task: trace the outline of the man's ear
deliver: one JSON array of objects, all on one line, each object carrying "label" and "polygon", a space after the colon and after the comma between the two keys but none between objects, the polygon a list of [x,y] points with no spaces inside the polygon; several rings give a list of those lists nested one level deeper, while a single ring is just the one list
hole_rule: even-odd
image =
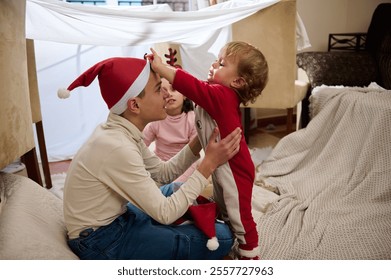
[{"label": "man's ear", "polygon": [[128,109],[132,112],[138,112],[139,110],[139,106],[136,99],[132,98],[133,99],[130,99],[127,101],[127,105]]},{"label": "man's ear", "polygon": [[239,89],[243,87],[246,83],[247,82],[243,79],[245,78],[239,77],[237,78],[231,82],[231,87],[236,88],[234,89]]}]

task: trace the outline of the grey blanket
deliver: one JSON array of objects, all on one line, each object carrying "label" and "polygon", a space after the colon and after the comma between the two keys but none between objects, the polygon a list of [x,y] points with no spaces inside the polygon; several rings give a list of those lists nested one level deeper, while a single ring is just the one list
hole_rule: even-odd
[{"label": "grey blanket", "polygon": [[258,168],[253,200],[254,216],[256,220],[260,237],[260,258],[265,259],[391,259],[391,91],[372,90],[364,88],[324,88],[311,97],[311,110],[313,118],[306,128],[295,132],[282,139],[274,149],[271,154]]}]

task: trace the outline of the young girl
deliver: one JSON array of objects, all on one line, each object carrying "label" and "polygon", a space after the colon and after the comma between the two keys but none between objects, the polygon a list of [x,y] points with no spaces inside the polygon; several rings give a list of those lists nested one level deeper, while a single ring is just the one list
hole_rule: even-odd
[{"label": "young girl", "polygon": [[[204,148],[207,142],[207,137],[211,135],[214,128],[218,126],[222,137],[233,131],[235,127],[241,126],[240,104],[245,105],[249,102],[254,102],[262,92],[268,80],[268,66],[264,55],[255,47],[244,42],[230,42],[222,48],[217,59],[210,67],[207,81],[201,81],[181,69],[177,69],[164,65],[161,59],[152,48],[152,54],[147,57],[151,61],[152,69],[171,83],[175,89],[183,93],[197,104],[196,111],[196,125],[199,138]],[[233,231],[239,243],[239,259],[259,259],[258,236],[256,225],[253,219],[251,210],[252,194],[255,173],[255,169],[244,136],[242,135],[240,150],[230,161],[216,169],[212,176],[214,191],[214,198],[219,206],[223,219],[230,223]]]},{"label": "young girl", "polygon": [[[168,95],[166,107],[167,118],[163,120],[149,123],[145,128],[143,132],[144,143],[148,146],[155,140],[155,147],[154,152],[162,160],[167,161],[174,156],[197,135],[195,124],[194,106],[192,101],[188,99],[179,92],[174,90],[172,86],[166,79],[162,78],[162,83],[161,87]],[[195,169],[198,162],[196,162],[185,172],[174,181],[177,182],[185,182]]]}]

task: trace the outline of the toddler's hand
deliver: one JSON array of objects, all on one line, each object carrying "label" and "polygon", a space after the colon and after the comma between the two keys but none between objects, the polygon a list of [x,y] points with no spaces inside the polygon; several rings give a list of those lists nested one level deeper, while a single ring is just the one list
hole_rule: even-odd
[{"label": "toddler's hand", "polygon": [[151,52],[152,52],[151,54],[147,54],[146,57],[150,63],[153,70],[158,73],[160,74],[158,70],[159,67],[163,65],[162,59],[161,58],[153,48],[150,48]]},{"label": "toddler's hand", "polygon": [[149,61],[153,61],[153,57],[154,59],[153,54],[149,54],[145,53],[144,58],[145,59]]},{"label": "toddler's hand", "polygon": [[152,53],[150,54],[146,54],[145,57],[150,62],[152,70],[163,78],[164,78],[169,81],[168,82],[172,84],[174,79],[175,75],[177,69],[174,67],[170,65],[164,64],[161,58],[153,48],[150,48],[150,49]]}]

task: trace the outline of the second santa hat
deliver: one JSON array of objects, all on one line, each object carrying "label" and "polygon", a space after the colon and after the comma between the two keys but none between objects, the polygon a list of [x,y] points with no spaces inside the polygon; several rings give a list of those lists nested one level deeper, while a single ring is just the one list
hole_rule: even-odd
[{"label": "second santa hat", "polygon": [[206,198],[202,196],[198,196],[197,200],[195,205],[191,205],[188,210],[189,213],[196,226],[209,238],[206,245],[208,249],[212,250],[212,251],[216,250],[219,246],[218,240],[216,236],[216,232],[215,225],[217,213],[217,206],[214,201],[210,201]]},{"label": "second santa hat", "polygon": [[126,109],[128,100],[139,95],[145,87],[148,81],[150,73],[150,66],[147,60],[134,58],[120,57],[115,57],[101,61],[90,68],[82,74],[73,82],[69,85],[67,89],[62,89],[58,90],[58,96],[61,98],[68,98],[70,95],[70,91],[78,87],[82,86],[86,87],[90,85],[96,77],[98,77],[101,94],[109,109],[112,113],[119,114],[123,113]]}]

